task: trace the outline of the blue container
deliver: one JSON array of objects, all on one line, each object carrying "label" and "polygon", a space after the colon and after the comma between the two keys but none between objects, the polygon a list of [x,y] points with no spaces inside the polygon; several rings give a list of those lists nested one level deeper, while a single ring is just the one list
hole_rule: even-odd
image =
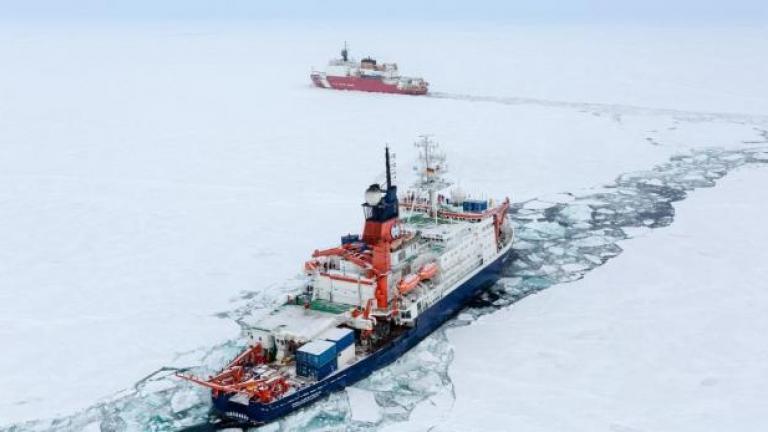
[{"label": "blue container", "polygon": [[337,370],[337,363],[335,357],[332,360],[324,365],[317,367],[301,362],[297,362],[296,367],[296,371],[298,376],[310,378],[316,380],[321,380]]},{"label": "blue container", "polygon": [[336,359],[336,352],[335,343],[323,340],[315,340],[301,346],[296,352],[296,362],[304,364],[317,368],[325,365],[331,361]]},{"label": "blue container", "polygon": [[336,353],[338,354],[346,348],[354,344],[355,340],[354,330],[347,328],[332,328],[323,333],[320,338],[335,343]]},{"label": "blue container", "polygon": [[488,202],[484,200],[466,200],[463,204],[463,211],[467,212],[480,213],[488,209]]}]

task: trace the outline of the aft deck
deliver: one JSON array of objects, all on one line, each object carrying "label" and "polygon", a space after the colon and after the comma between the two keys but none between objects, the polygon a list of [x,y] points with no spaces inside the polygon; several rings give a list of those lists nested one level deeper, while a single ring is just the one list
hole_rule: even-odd
[{"label": "aft deck", "polygon": [[252,329],[268,332],[297,340],[309,341],[324,331],[339,324],[344,321],[344,311],[340,307],[332,308],[330,304],[324,304],[313,302],[315,305],[308,308],[303,305],[289,304],[282,305],[266,316],[253,322],[244,323]]}]

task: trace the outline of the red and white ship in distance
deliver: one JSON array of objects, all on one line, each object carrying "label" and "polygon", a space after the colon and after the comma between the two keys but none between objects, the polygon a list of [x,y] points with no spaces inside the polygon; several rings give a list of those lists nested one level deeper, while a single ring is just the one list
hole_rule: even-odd
[{"label": "red and white ship in distance", "polygon": [[400,76],[396,63],[384,63],[378,64],[373,58],[367,57],[358,62],[349,58],[346,42],[344,48],[341,52],[341,58],[330,60],[325,71],[312,71],[311,78],[314,84],[319,87],[343,90],[357,90],[361,91],[418,95],[425,95],[428,90],[428,83],[422,78]]}]

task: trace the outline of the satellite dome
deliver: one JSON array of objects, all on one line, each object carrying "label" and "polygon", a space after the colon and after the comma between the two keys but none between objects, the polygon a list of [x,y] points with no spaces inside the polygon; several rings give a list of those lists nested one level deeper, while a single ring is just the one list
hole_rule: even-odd
[{"label": "satellite dome", "polygon": [[456,204],[461,204],[465,201],[466,197],[466,195],[462,189],[457,187],[451,191],[451,201],[455,203]]},{"label": "satellite dome", "polygon": [[381,201],[383,192],[381,188],[378,184],[373,184],[365,191],[365,200],[368,205],[373,206],[377,205]]}]

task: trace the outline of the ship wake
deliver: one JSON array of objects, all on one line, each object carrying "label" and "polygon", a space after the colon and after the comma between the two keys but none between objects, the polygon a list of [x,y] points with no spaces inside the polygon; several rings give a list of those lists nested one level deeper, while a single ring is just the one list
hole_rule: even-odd
[{"label": "ship wake", "polygon": [[505,105],[514,105],[537,106],[553,108],[566,108],[598,115],[607,115],[620,121],[621,117],[629,115],[652,116],[664,116],[694,122],[706,122],[719,121],[736,123],[759,124],[768,124],[768,116],[742,113],[716,112],[696,111],[618,104],[586,102],[580,102],[522,97],[488,96],[439,92],[429,92],[429,98],[444,99],[460,101],[493,103]]},{"label": "ship wake", "polygon": [[[449,371],[454,352],[445,335],[452,327],[467,325],[479,317],[510,305],[526,296],[554,285],[574,281],[622,252],[620,243],[672,224],[675,216],[674,202],[685,199],[691,191],[715,186],[716,181],[735,169],[768,164],[768,146],[731,149],[704,149],[677,156],[647,171],[622,174],[612,184],[579,192],[568,192],[517,203],[510,208],[510,217],[517,231],[516,256],[498,283],[475,299],[464,311],[396,362],[355,385],[353,391],[339,392],[274,424],[265,426],[263,430],[376,430],[391,427],[419,415],[419,407],[428,404],[432,410],[449,411],[455,399]],[[114,396],[72,416],[49,420],[41,420],[12,426],[9,430],[90,430],[113,431],[142,430],[211,430],[221,426],[209,412],[210,403],[207,392],[174,378],[173,373],[184,369],[204,376],[216,370],[243,348],[237,341],[228,341],[179,355],[172,364],[161,368]],[[247,318],[265,313],[297,287],[298,282],[256,293],[245,293],[230,311],[224,312],[219,317],[241,323]]]}]

